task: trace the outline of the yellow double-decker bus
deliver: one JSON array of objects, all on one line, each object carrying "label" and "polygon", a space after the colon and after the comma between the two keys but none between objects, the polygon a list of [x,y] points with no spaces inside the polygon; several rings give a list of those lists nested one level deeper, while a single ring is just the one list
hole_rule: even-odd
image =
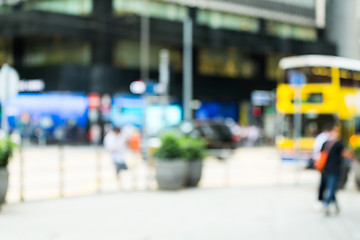
[{"label": "yellow double-decker bus", "polygon": [[352,59],[331,56],[313,55],[305,55],[283,58],[280,62],[280,66],[284,71],[284,82],[278,85],[277,90],[277,121],[278,135],[276,141],[277,146],[283,160],[289,160],[294,159],[295,155],[294,127],[295,99],[295,86],[290,84],[291,73],[295,72],[301,74],[306,80],[301,89],[301,108],[299,108],[301,115],[301,137],[298,144],[300,148],[300,160],[305,160],[304,162],[312,158],[312,152],[315,136],[322,131],[327,123],[335,121],[340,122],[343,140],[347,143],[351,136],[357,133],[360,129],[360,122],[358,116],[360,116],[360,61]]}]

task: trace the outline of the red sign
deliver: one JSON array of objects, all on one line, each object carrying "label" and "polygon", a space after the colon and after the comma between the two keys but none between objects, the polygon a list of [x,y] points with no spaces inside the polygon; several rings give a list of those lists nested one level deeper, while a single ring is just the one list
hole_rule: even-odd
[{"label": "red sign", "polygon": [[101,98],[99,94],[95,93],[90,93],[89,95],[88,93],[89,104],[89,108],[92,109],[99,109],[101,105]]},{"label": "red sign", "polygon": [[253,116],[257,117],[261,116],[262,112],[261,108],[259,107],[254,107],[252,110],[252,112]]}]

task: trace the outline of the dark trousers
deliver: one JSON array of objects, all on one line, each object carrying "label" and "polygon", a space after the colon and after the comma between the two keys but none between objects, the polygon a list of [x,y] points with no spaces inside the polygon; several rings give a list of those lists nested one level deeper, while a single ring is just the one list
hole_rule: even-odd
[{"label": "dark trousers", "polygon": [[327,207],[331,202],[332,201],[334,201],[336,193],[339,180],[340,176],[340,174],[333,173],[324,174],[324,175],[326,187],[326,194],[324,198],[324,202]]},{"label": "dark trousers", "polygon": [[[327,185],[326,178],[325,180],[325,176],[322,172],[321,174],[320,185],[319,184],[318,195],[318,200],[322,202],[323,202],[325,198],[324,199],[325,192]],[[332,201],[335,202],[336,202],[336,197],[334,193]]]},{"label": "dark trousers", "polygon": [[119,163],[114,161],[115,168],[116,172],[117,177],[118,176],[121,170],[127,170],[128,168],[125,162]]}]

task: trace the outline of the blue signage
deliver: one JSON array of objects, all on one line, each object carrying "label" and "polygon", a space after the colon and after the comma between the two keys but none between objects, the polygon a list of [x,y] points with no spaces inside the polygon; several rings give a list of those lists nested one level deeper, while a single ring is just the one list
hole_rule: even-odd
[{"label": "blue signage", "polygon": [[306,82],[306,77],[303,73],[296,71],[290,71],[289,74],[289,81],[291,85],[298,86],[304,85]]}]

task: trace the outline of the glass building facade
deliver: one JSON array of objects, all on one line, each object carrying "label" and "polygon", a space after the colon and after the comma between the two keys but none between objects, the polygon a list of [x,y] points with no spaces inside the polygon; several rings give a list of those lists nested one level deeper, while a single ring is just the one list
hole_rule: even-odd
[{"label": "glass building facade", "polygon": [[46,38],[35,37],[26,39],[25,44],[24,56],[23,62],[25,66],[31,67],[48,66],[62,64],[62,63],[84,65],[89,65],[91,61],[91,48],[88,42],[75,39],[69,39],[60,37]]},{"label": "glass building facade", "polygon": [[33,1],[29,0],[31,1],[24,1],[24,8],[28,10],[37,10],[53,12],[75,15],[81,15],[86,16],[91,14],[92,12],[93,5],[92,4],[92,0],[39,0]]},{"label": "glass building facade", "polygon": [[162,48],[170,50],[171,92],[175,98],[181,98],[182,74],[183,21],[191,12],[194,22],[194,45],[193,52],[194,96],[199,99],[222,99],[234,101],[249,99],[252,89],[271,90],[275,88],[276,82],[281,80],[283,73],[277,65],[283,56],[314,53],[319,54],[335,54],[335,46],[330,43],[320,34],[316,22],[316,8],[315,0],[217,0],[198,1],[184,0],[147,0],[147,8],[144,0],[29,0],[11,4],[0,3],[0,64],[9,63],[19,70],[23,78],[45,79],[47,90],[76,90],[106,92],[129,91],[129,84],[140,77],[140,30],[141,16],[145,9],[150,19],[149,67],[151,79],[158,79],[159,53]]}]

